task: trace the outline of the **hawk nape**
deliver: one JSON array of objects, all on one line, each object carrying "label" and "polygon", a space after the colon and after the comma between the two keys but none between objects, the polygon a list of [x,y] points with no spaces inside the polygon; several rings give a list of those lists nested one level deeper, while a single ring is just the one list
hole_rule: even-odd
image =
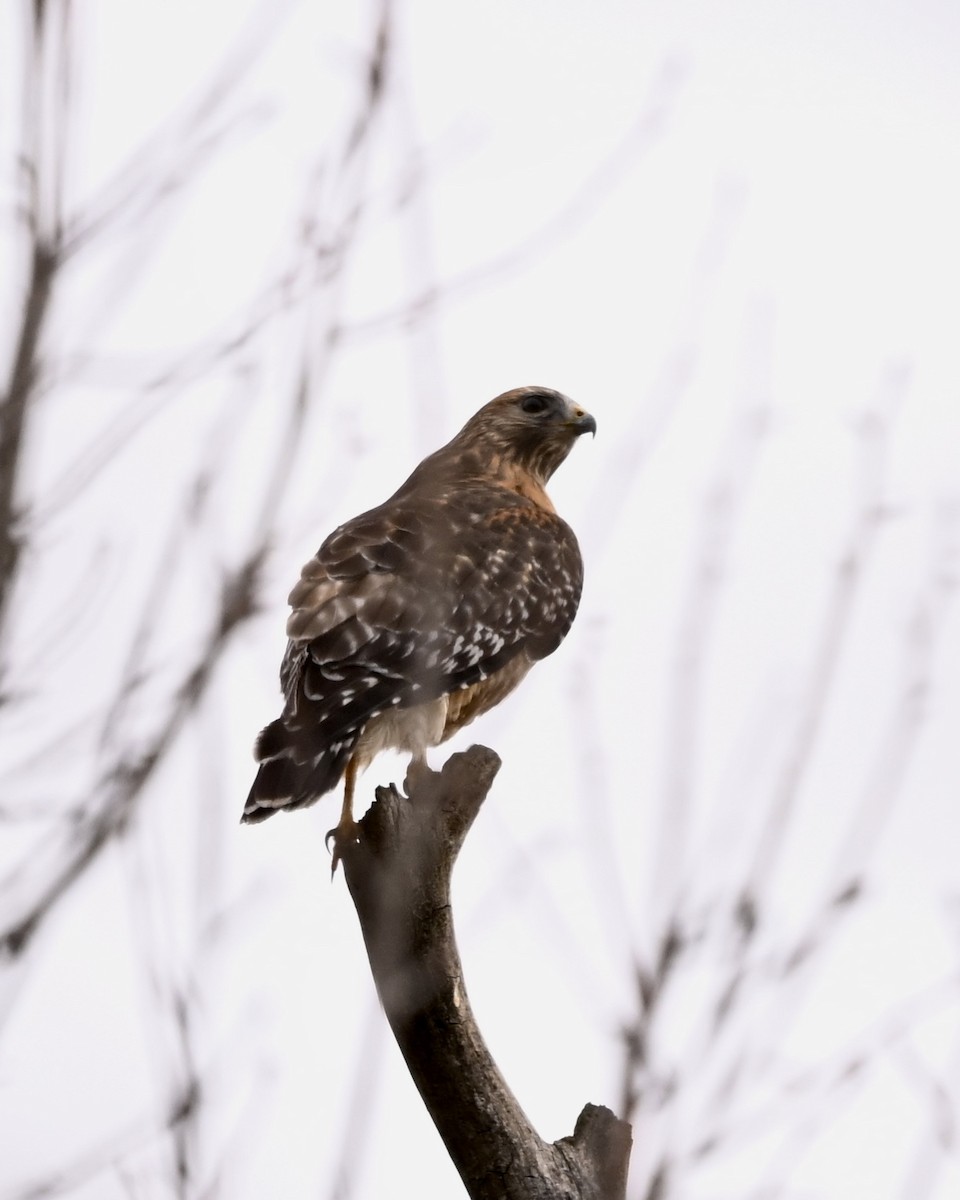
[{"label": "hawk nape", "polygon": [[334,870],[344,845],[358,836],[351,804],[357,775],[384,748],[404,751],[423,766],[426,751],[499,702],[518,685],[534,662],[552,653],[567,634],[579,605],[583,563],[573,531],[556,513],[544,486],[581,434],[596,431],[595,419],[556,390],[525,386],[505,393],[481,408],[449,443],[424,460],[390,500],[336,528],[308,563],[290,596],[289,639],[279,674],[285,701],[282,715],[261,732],[253,750],[260,766],[242,815],[245,822],[259,822],[279,810],[306,807],[345,779],[341,820],[332,832]]}]

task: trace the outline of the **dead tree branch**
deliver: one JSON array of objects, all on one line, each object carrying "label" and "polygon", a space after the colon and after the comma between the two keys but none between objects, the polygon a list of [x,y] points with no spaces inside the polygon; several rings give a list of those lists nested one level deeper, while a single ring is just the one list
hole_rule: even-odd
[{"label": "dead tree branch", "polygon": [[425,771],[407,777],[408,799],[393,787],[377,789],[377,800],[360,823],[361,839],[343,854],[347,884],[356,907],[374,979],[389,1022],[412,1077],[472,1200],[624,1200],[631,1139],[630,1127],[605,1108],[587,1104],[580,1115],[573,1135],[551,1144],[543,1141],[529,1122],[492,1059],[470,1009],[454,934],[449,882],[453,864],[500,766],[498,755],[483,746],[452,756],[440,773]]}]

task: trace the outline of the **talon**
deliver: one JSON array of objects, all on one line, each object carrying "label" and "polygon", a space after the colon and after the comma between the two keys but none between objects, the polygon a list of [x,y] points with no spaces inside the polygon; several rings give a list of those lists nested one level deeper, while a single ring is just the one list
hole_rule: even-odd
[{"label": "talon", "polygon": [[[358,843],[360,834],[359,825],[351,819],[341,820],[340,824],[328,831],[325,837],[325,846],[331,853],[331,881],[335,876],[337,868],[343,856],[344,848],[348,845]],[[331,842],[334,844],[331,852]]]},{"label": "talon", "polygon": [[352,802],[358,766],[358,759],[354,756],[348,761],[344,774],[345,788],[339,823],[325,835],[325,845],[329,852],[331,840],[333,844],[331,870],[331,881],[334,877],[337,867],[343,855],[344,848],[349,844],[359,842],[359,827],[353,818]]},{"label": "talon", "polygon": [[416,787],[425,781],[432,772],[425,758],[419,758],[413,757],[410,762],[404,780],[404,791],[409,799],[411,787]]}]

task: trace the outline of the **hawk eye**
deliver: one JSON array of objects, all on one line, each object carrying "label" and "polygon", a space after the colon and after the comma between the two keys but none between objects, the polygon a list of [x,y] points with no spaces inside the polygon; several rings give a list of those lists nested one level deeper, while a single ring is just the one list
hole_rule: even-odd
[{"label": "hawk eye", "polygon": [[523,412],[530,414],[537,414],[546,411],[550,405],[548,398],[540,394],[535,393],[525,397],[520,404]]}]

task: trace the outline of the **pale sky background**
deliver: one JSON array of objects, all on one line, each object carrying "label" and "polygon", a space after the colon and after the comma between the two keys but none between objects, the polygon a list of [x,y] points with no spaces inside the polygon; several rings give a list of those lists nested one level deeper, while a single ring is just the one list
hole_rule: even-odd
[{"label": "pale sky background", "polygon": [[[447,1197],[462,1191],[381,1018],[344,881],[328,882],[323,839],[338,801],[250,829],[236,824],[252,776],[251,739],[276,714],[286,595],[302,564],[336,523],[378,502],[489,397],[524,382],[560,388],[597,417],[598,437],[577,446],[550,491],[582,541],[587,585],[571,638],[509,701],[451,744],[494,746],[504,765],[457,867],[455,909],[467,986],[482,1030],[513,1091],[545,1138],[568,1135],[584,1102],[619,1103],[622,1027],[636,1011],[631,959],[647,961],[675,904],[701,936],[679,968],[656,1028],[653,1070],[676,1085],[674,1100],[637,1118],[631,1200],[639,1200],[660,1154],[673,1163],[671,1198],[949,1199],[958,1196],[960,629],[954,594],[960,562],[960,7],[943,2],[738,2],[397,4],[385,104],[365,158],[346,181],[331,167],[358,98],[375,12],[369,5],[116,3],[74,5],[78,39],[68,197],[83,208],[138,148],[190,184],[159,212],[135,214],[65,277],[55,316],[54,384],[35,418],[28,484],[45,519],[12,657],[32,692],[0,731],[0,798],[18,813],[82,797],[102,752],[88,722],[128,646],[116,636],[144,594],[189,473],[213,449],[223,467],[204,528],[178,551],[171,599],[150,657],[156,680],[110,734],[136,738],[201,625],[223,567],[240,554],[263,490],[256,469],[281,441],[280,405],[308,357],[322,399],[305,424],[308,452],[294,463],[261,615],[240,633],[201,712],[152,786],[131,835],[73,890],[41,932],[27,968],[6,969],[0,1037],[0,1200],[67,1168],[69,1200],[171,1197],[168,1140],[151,1136],[176,1074],[176,1043],[158,997],[172,977],[191,995],[205,1096],[198,1161],[222,1197]],[[305,215],[334,231],[358,195],[367,203],[336,294],[292,281],[293,308],[258,323],[237,371],[193,368],[205,348],[242,328],[252,300],[288,263]],[[748,956],[751,983],[721,1038],[709,1026],[734,937],[726,915],[746,877],[764,888],[763,932]],[[192,157],[200,96],[232,55],[253,65],[226,104],[228,134]],[[824,952],[784,982],[779,965],[805,929],[830,926],[828,899],[854,876],[865,886]],[[16,124],[4,120],[4,355],[21,300],[9,165]],[[0,34],[3,111],[16,103],[24,33],[11,5]],[[6,870],[46,829],[23,818],[5,824],[0,906],[20,902]],[[103,471],[89,473],[100,440],[149,414]],[[757,838],[777,798],[792,816],[779,853]],[[360,800],[404,770],[385,756],[363,777]],[[31,758],[57,722],[80,719],[59,753]],[[187,364],[172,382],[144,388],[174,360]],[[50,629],[69,632],[57,657],[44,650]],[[324,355],[332,312],[341,331],[335,356]],[[723,1079],[739,1071],[733,1099],[716,1100]]]}]

